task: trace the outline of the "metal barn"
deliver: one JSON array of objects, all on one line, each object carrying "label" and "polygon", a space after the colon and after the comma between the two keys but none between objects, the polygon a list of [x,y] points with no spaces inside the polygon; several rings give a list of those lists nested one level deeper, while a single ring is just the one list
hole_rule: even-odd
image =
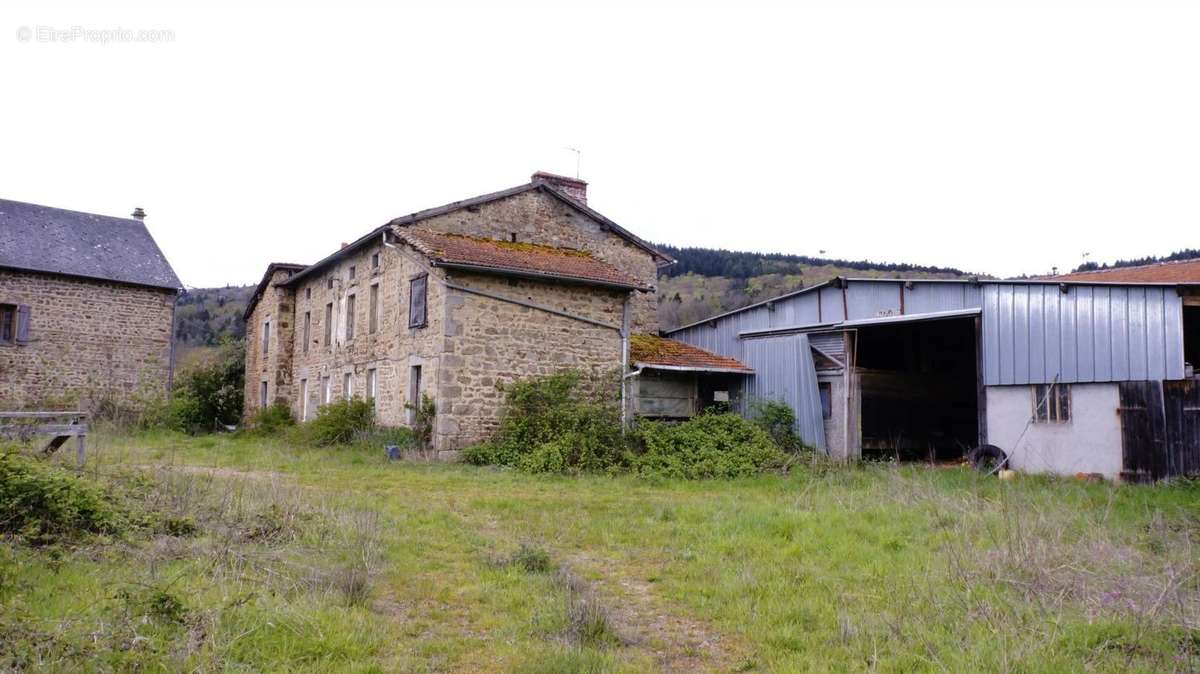
[{"label": "metal barn", "polygon": [[1111,478],[1153,479],[1200,472],[1200,398],[1190,366],[1199,358],[1200,284],[1137,284],[1092,282],[858,279],[840,278],[670,331],[668,337],[744,362],[755,373],[745,375],[742,403],[754,397],[782,400],[797,411],[797,430],[807,442],[838,458],[880,457],[955,460],[977,445],[992,444],[1006,452],[1013,467],[1036,472],[1099,473]]}]

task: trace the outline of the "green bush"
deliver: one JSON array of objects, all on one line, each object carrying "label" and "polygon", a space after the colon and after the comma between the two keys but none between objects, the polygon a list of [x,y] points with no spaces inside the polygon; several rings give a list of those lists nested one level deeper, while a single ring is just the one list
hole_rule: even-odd
[{"label": "green bush", "polygon": [[305,442],[317,446],[326,446],[349,443],[374,429],[374,410],[372,402],[356,397],[328,403],[319,407],[315,417],[301,427],[301,437]]},{"label": "green bush", "polygon": [[234,425],[240,420],[243,406],[244,365],[245,351],[242,342],[231,342],[224,345],[214,359],[177,374],[170,400],[156,408],[147,411],[145,426],[164,427],[192,434],[215,430],[222,425]]},{"label": "green bush", "polygon": [[256,434],[269,435],[274,435],[295,425],[295,421],[292,416],[290,408],[286,403],[279,401],[260,409],[251,420],[249,424],[250,430]]},{"label": "green bush", "polygon": [[45,545],[66,538],[73,538],[83,533],[118,533],[129,524],[126,515],[103,489],[53,464],[14,453],[0,453],[0,533],[16,536],[34,545]]},{"label": "green bush", "polygon": [[587,378],[578,371],[564,371],[557,374],[515,382],[504,388],[505,397],[499,430],[490,442],[464,450],[464,459],[470,463],[508,466],[531,472],[567,472],[611,470],[625,465],[626,445],[621,432],[619,406],[612,395],[616,388],[600,378]]},{"label": "green bush", "polygon": [[783,402],[766,399],[757,399],[750,402],[749,407],[751,421],[768,434],[779,448],[788,452],[797,452],[807,448],[795,431],[796,418],[793,409]]},{"label": "green bush", "polygon": [[422,393],[418,404],[407,403],[405,407],[413,412],[413,430],[416,438],[423,447],[429,447],[432,442],[434,423],[436,412],[436,406],[433,400],[427,395]]},{"label": "green bush", "polygon": [[700,415],[682,423],[641,422],[636,433],[644,451],[630,455],[634,469],[640,475],[690,479],[707,478],[729,478],[750,475],[782,464],[786,457],[763,429],[733,413]]}]

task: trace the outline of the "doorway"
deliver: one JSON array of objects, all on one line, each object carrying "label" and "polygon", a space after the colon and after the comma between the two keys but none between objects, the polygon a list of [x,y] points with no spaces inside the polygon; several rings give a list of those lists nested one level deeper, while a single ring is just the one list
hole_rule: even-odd
[{"label": "doorway", "polygon": [[857,333],[855,377],[859,386],[862,458],[877,459],[940,461],[960,460],[978,443],[979,429],[975,317],[896,323],[860,328]]}]

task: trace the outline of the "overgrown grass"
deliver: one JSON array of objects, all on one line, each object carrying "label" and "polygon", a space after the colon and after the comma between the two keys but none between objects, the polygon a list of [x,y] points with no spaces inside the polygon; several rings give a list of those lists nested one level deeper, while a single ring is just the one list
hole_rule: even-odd
[{"label": "overgrown grass", "polygon": [[0,669],[260,669],[304,671],[945,671],[1193,671],[1200,668],[1200,557],[1200,488],[1191,483],[1167,487],[1118,486],[1026,476],[1007,484],[960,468],[801,465],[785,476],[649,483],[636,477],[535,475],[469,466],[387,462],[380,452],[345,447],[299,449],[271,438],[157,435],[93,440],[89,469],[152,483],[135,506],[179,523],[181,536],[157,530],[122,542],[101,537],[47,550],[11,543],[0,544]]}]

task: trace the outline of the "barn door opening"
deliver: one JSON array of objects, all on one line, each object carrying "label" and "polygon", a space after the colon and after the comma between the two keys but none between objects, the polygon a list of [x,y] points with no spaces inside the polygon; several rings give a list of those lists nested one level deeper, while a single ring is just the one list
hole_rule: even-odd
[{"label": "barn door opening", "polygon": [[961,459],[978,442],[979,430],[975,321],[973,317],[951,319],[892,323],[858,328],[855,376],[859,386],[861,443],[863,458],[910,460],[948,461]]}]

